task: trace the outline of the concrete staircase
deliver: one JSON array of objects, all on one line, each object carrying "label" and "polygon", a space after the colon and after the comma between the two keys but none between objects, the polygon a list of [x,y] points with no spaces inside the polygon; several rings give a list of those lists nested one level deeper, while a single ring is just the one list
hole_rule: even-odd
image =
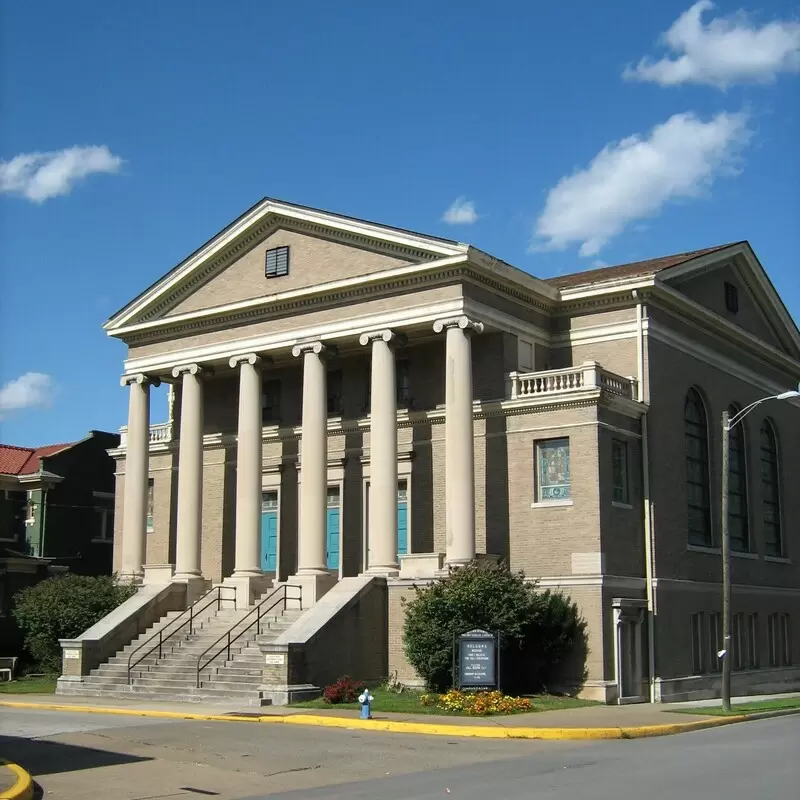
[{"label": "concrete staircase", "polygon": [[[261,617],[261,634],[257,631],[256,614],[248,616],[255,606],[242,610],[227,609],[217,610],[216,603],[195,616],[190,635],[187,626],[166,641],[159,656],[157,634],[163,630],[165,637],[177,627],[171,624],[184,612],[170,612],[106,662],[89,674],[74,692],[82,695],[215,703],[246,705],[267,705],[270,701],[261,698],[258,687],[262,684],[262,670],[265,658],[258,646],[258,641],[271,642],[303,613],[298,610],[281,610],[281,603]],[[231,646],[230,659],[223,652],[200,672],[200,686],[196,686],[198,656],[229,631],[232,639],[242,633]],[[226,636],[203,658],[204,662],[226,645]],[[132,653],[134,662],[128,682],[128,664]],[[154,645],[156,650],[138,661]]]}]

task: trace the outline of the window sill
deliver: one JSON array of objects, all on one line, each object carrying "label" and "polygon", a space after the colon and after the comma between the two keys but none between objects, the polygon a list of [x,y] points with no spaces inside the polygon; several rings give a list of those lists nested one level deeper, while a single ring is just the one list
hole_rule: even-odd
[{"label": "window sill", "polygon": [[694,552],[709,554],[714,555],[721,555],[721,549],[717,547],[709,547],[697,545],[689,544],[687,546],[687,551]]},{"label": "window sill", "polygon": [[92,538],[91,543],[113,544],[113,539],[111,538]]},{"label": "window sill", "polygon": [[535,502],[531,504],[531,508],[541,508],[564,507],[568,507],[573,506],[573,500],[570,499],[566,500],[556,500]]},{"label": "window sill", "polygon": [[626,503],[616,501],[612,501],[612,507],[619,509],[628,510],[633,510],[633,505]]},{"label": "window sill", "polygon": [[760,557],[758,553],[746,552],[735,551],[731,551],[731,557],[744,559],[751,560],[758,560]]},{"label": "window sill", "polygon": [[788,557],[778,556],[764,555],[763,558],[765,562],[777,563],[786,564],[792,564],[792,560]]},{"label": "window sill", "polygon": [[147,535],[154,533],[154,528],[148,528],[150,529],[146,529],[146,534],[149,534]]}]

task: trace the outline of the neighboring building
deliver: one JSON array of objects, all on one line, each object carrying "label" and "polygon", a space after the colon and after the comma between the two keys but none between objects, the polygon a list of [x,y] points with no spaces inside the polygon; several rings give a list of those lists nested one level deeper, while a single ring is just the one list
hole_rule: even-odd
[{"label": "neighboring building", "polygon": [[[306,609],[341,579],[366,573],[387,586],[388,669],[407,682],[416,678],[402,655],[402,599],[417,584],[482,554],[504,557],[544,587],[561,588],[577,601],[589,625],[586,696],[612,701],[698,697],[719,692],[720,606],[720,414],[797,386],[800,375],[800,334],[747,241],[648,261],[540,280],[468,245],[267,199],[260,202],[112,317],[105,330],[128,345],[123,381],[130,394],[129,423],[118,449],[114,566],[122,575],[152,582],[175,570],[174,582],[226,582],[250,602],[274,579],[301,586]],[[800,497],[791,480],[800,470],[800,408],[794,400],[757,406],[733,436],[730,493],[734,596],[734,692],[800,688]],[[161,380],[171,383],[175,420],[150,427],[149,386]]]},{"label": "neighboring building", "polygon": [[81,441],[34,448],[0,445],[0,546],[11,554],[49,560],[69,567],[71,571],[83,574],[110,574],[112,568],[115,462],[106,451],[118,447],[120,434],[92,431]]}]

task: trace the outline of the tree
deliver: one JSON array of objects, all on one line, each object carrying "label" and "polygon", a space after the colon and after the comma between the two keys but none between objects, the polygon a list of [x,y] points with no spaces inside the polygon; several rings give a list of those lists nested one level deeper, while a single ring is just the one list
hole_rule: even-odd
[{"label": "tree", "polygon": [[13,613],[25,637],[25,647],[40,669],[53,673],[60,671],[61,659],[60,639],[76,638],[136,592],[135,586],[116,584],[111,576],[101,576],[97,577],[68,574],[47,579],[16,594]]},{"label": "tree", "polygon": [[451,576],[424,586],[415,586],[415,599],[405,602],[404,647],[406,656],[431,690],[440,691],[452,687],[453,637],[473,628],[482,628],[499,634],[501,652],[509,681],[517,690],[530,691],[540,688],[551,679],[557,666],[580,644],[585,642],[585,624],[575,604],[561,594],[539,590],[534,582],[527,581],[523,572],[511,572],[505,564],[490,568],[473,564],[456,569]]}]

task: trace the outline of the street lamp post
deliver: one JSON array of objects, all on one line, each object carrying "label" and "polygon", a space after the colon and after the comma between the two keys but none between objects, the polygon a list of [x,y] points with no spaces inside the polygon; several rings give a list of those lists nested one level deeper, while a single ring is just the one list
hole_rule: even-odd
[{"label": "street lamp post", "polygon": [[721,539],[723,610],[722,616],[723,628],[723,650],[718,654],[722,660],[722,680],[721,693],[723,710],[728,713],[731,709],[731,643],[732,639],[731,572],[729,518],[729,471],[730,449],[730,431],[751,411],[760,404],[770,400],[787,400],[800,397],[800,385],[797,390],[792,390],[763,398],[749,405],[731,417],[728,410],[722,412],[722,471],[721,494]]}]

